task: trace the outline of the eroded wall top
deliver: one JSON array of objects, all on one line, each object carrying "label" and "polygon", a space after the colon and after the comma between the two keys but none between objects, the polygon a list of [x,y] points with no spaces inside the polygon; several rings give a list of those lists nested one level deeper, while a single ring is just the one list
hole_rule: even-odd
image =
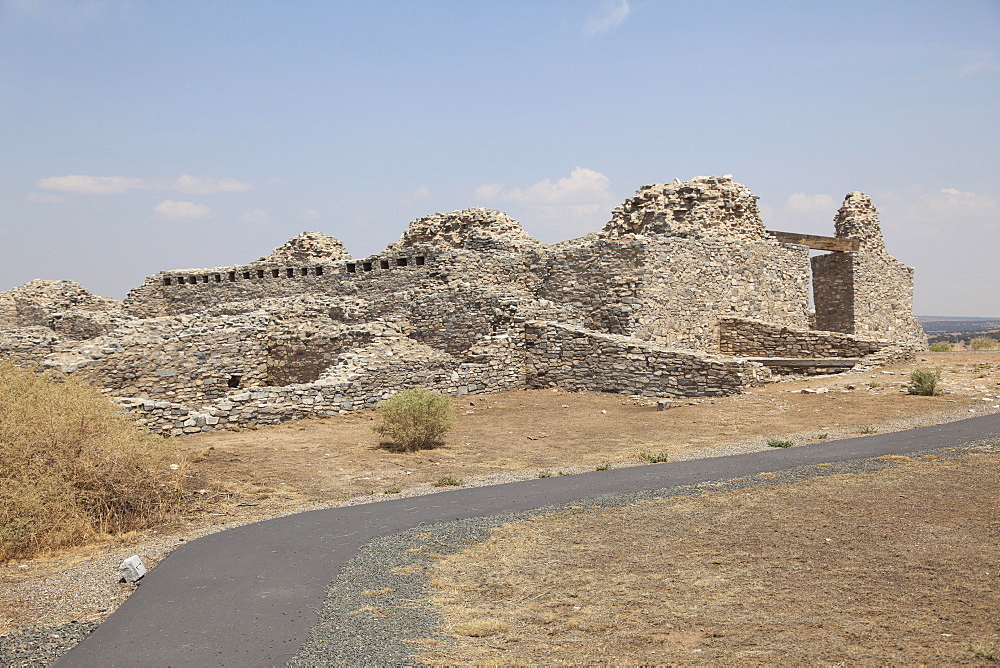
[{"label": "eroded wall top", "polygon": [[878,213],[870,198],[862,192],[854,191],[846,195],[843,204],[834,217],[835,235],[839,238],[852,238],[861,241],[861,251],[887,253],[880,227]]},{"label": "eroded wall top", "polygon": [[768,238],[757,205],[757,197],[744,185],[734,182],[730,175],[715,177],[696,177],[689,181],[645,186],[614,210],[611,221],[605,225],[602,236],[619,237],[629,234],[675,236],[702,240],[729,239],[764,240]]},{"label": "eroded wall top", "polygon": [[399,241],[388,248],[400,248],[421,244],[439,245],[472,250],[508,250],[542,246],[540,242],[529,235],[517,221],[500,211],[483,208],[471,208],[447,213],[437,213],[420,218],[411,222]]},{"label": "eroded wall top", "polygon": [[287,263],[308,263],[322,261],[349,260],[351,256],[342,243],[334,237],[318,232],[304,232],[292,238],[269,254],[261,257],[257,262],[282,264]]}]

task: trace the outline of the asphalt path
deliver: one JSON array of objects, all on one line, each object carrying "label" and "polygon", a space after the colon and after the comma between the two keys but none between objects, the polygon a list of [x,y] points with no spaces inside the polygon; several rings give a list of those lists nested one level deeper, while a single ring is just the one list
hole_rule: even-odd
[{"label": "asphalt path", "polygon": [[751,476],[763,472],[956,446],[1000,435],[1000,413],[924,428],[748,454],[626,468],[465,489],[347,507],[309,511],[247,525],[199,538],[176,549],[145,576],[137,590],[92,634],[57,661],[55,666],[283,666],[296,652],[316,623],[327,589],[345,562],[354,557],[358,549],[373,539],[423,525],[522,511],[634,491],[653,490]]}]

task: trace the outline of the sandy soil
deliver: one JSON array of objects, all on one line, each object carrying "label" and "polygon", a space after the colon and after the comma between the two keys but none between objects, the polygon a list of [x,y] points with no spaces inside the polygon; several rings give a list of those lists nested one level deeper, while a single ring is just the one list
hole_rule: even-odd
[{"label": "sandy soil", "polygon": [[[677,406],[660,412],[652,399],[591,393],[568,393],[554,389],[511,392],[454,399],[457,423],[443,446],[416,453],[394,453],[381,446],[371,428],[376,416],[370,411],[237,432],[206,433],[172,440],[188,461],[180,470],[191,498],[191,511],[172,524],[97,545],[19,563],[0,564],[0,634],[31,624],[104,618],[130,591],[107,577],[109,560],[137,552],[151,566],[179,541],[230,526],[331,503],[358,502],[364,495],[374,495],[374,500],[431,489],[430,484],[446,476],[480,483],[535,476],[541,471],[571,473],[590,470],[601,464],[644,465],[641,453],[666,453],[673,459],[726,453],[735,443],[764,445],[768,439],[791,440],[795,445],[947,421],[998,409],[1000,402],[1000,352],[954,352],[922,355],[915,363],[866,372],[775,383],[732,397],[674,402]],[[945,395],[938,397],[909,396],[900,391],[912,368],[941,368]]]}]

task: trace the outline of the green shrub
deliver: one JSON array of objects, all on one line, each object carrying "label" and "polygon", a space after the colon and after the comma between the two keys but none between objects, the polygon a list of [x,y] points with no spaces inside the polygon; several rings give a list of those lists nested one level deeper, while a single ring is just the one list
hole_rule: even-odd
[{"label": "green shrub", "polygon": [[773,439],[767,441],[767,445],[771,447],[778,448],[788,448],[793,446],[793,442],[786,440],[781,440]]},{"label": "green shrub", "polygon": [[998,342],[994,339],[989,337],[981,336],[972,339],[969,344],[969,348],[972,350],[995,350],[998,346]]},{"label": "green shrub", "polygon": [[910,375],[910,380],[905,388],[908,394],[926,396],[936,396],[941,394],[938,384],[941,376],[941,370],[932,371],[925,369],[914,369]]},{"label": "green shrub", "polygon": [[435,487],[456,486],[460,486],[464,484],[464,480],[450,476],[444,476],[431,485]]},{"label": "green shrub", "polygon": [[537,478],[547,478],[552,476],[552,471],[549,469],[544,469],[537,472]]},{"label": "green shrub", "polygon": [[169,464],[170,447],[164,439],[139,429],[113,403],[82,381],[70,377],[55,379],[2,362],[0,366],[0,561],[27,557],[57,549],[79,545],[103,535],[124,533],[157,524],[185,503],[181,491],[183,475],[180,464]]},{"label": "green shrub", "polygon": [[946,352],[951,351],[951,344],[946,342],[940,342],[931,344],[929,350],[932,352]]},{"label": "green shrub", "polygon": [[611,464],[606,462],[596,466],[596,471],[605,471],[610,469],[611,468]]},{"label": "green shrub", "polygon": [[640,452],[640,458],[649,463],[661,463],[666,462],[670,459],[667,453],[658,453]]},{"label": "green shrub", "polygon": [[444,434],[453,426],[454,420],[450,401],[446,396],[420,388],[413,388],[401,392],[380,404],[378,411],[381,422],[372,427],[375,432],[386,437],[399,449],[405,451],[415,451],[439,443]]}]

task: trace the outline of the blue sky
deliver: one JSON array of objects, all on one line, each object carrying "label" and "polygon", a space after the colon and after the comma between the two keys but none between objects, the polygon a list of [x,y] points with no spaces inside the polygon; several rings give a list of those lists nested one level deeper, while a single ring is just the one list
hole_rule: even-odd
[{"label": "blue sky", "polygon": [[766,226],[773,229],[832,235],[832,217],[846,193],[860,189],[874,198],[891,254],[917,269],[915,309],[920,314],[1000,317],[1000,1],[677,2],[648,0],[365,2],[237,0],[0,0],[0,291],[36,278],[76,280],[97,294],[119,298],[158,270],[231,265],[254,260],[299,232],[316,229],[341,239],[356,257],[377,252],[398,238],[410,220],[434,212],[484,205],[506,211],[542,241],[557,241],[600,229],[615,206],[643,185],[727,173],[759,195]]}]

